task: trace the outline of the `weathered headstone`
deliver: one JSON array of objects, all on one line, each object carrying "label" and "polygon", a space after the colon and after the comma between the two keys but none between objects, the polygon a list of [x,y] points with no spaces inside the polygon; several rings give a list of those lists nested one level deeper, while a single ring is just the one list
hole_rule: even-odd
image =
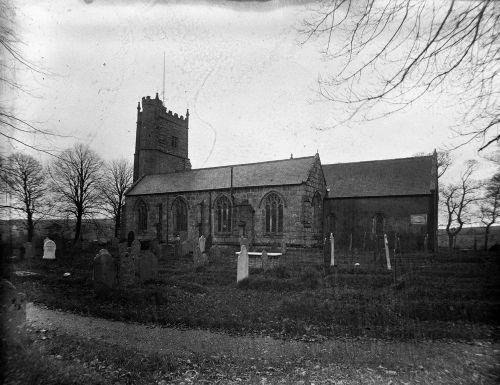
[{"label": "weathered headstone", "polygon": [[240,247],[244,245],[246,247],[247,253],[249,249],[249,242],[248,238],[244,237],[240,237],[239,239]]},{"label": "weathered headstone", "polygon": [[111,247],[115,249],[118,248],[119,244],[120,243],[118,238],[114,237],[111,240]]},{"label": "weathered headstone", "polygon": [[17,331],[19,327],[23,325],[26,320],[26,295],[23,293],[19,293],[13,284],[9,280],[2,279],[0,285],[1,305],[1,318],[2,336],[4,337],[11,336],[11,333]]},{"label": "weathered headstone", "polygon": [[57,257],[55,255],[56,249],[56,243],[48,238],[47,237],[44,241],[44,250],[43,259],[49,260],[53,260]]},{"label": "weathered headstone", "polygon": [[181,243],[180,252],[181,256],[184,256],[190,253],[191,252],[193,252],[193,244],[191,241],[187,240],[186,240]]},{"label": "weathered headstone", "polygon": [[150,244],[150,249],[152,253],[154,253],[157,258],[160,258],[161,254],[161,252],[160,243],[158,239],[153,239]]},{"label": "weathered headstone", "polygon": [[139,260],[139,281],[144,282],[149,280],[158,279],[158,258],[151,250],[146,250],[141,253]]},{"label": "weathered headstone", "polygon": [[213,260],[219,260],[221,256],[221,248],[218,246],[213,246],[210,250],[210,256],[211,256]]},{"label": "weathered headstone", "polygon": [[134,240],[131,245],[130,248],[130,252],[138,255],[140,253],[141,247],[141,242],[138,240]]},{"label": "weathered headstone", "polygon": [[207,265],[209,261],[208,254],[204,252],[201,255],[201,264],[203,265]]},{"label": "weathered headstone", "polygon": [[237,271],[237,282],[239,282],[244,279],[248,278],[249,274],[249,258],[247,249],[245,245],[243,245],[245,244],[241,245],[241,250],[238,256]]},{"label": "weathered headstone", "polygon": [[286,246],[286,240],[282,240],[281,243],[281,253],[285,254],[287,249]]},{"label": "weathered headstone", "polygon": [[265,271],[269,270],[270,266],[270,263],[267,252],[265,249],[262,252],[262,267],[264,271]]},{"label": "weathered headstone", "polygon": [[120,256],[123,252],[126,252],[128,247],[127,242],[123,242],[119,243],[118,248],[118,252]]},{"label": "weathered headstone", "polygon": [[118,280],[120,286],[126,286],[134,284],[136,281],[136,264],[135,257],[131,253],[125,252],[121,254],[120,253],[119,268]]},{"label": "weathered headstone", "polygon": [[24,244],[24,250],[25,250],[24,254],[24,258],[28,260],[29,260],[33,259],[34,255],[33,250],[33,246],[31,242],[27,242],[25,243]]},{"label": "weathered headstone", "polygon": [[113,258],[109,252],[105,249],[101,249],[94,259],[93,262],[93,275],[94,287],[98,288],[101,287],[112,288],[116,283],[116,271],[115,262]]},{"label": "weathered headstone", "polygon": [[201,250],[200,250],[199,246],[197,246],[194,251],[193,254],[193,260],[194,266],[195,268],[199,266],[203,265],[202,254]]},{"label": "weathered headstone", "polygon": [[384,234],[384,243],[386,258],[387,265],[387,269],[390,270],[392,269],[390,260],[389,249],[388,241],[387,236],[388,235]]},{"label": "weathered headstone", "polygon": [[335,266],[335,252],[334,241],[334,237],[333,233],[330,233],[330,264],[331,266]]},{"label": "weathered headstone", "polygon": [[205,251],[206,237],[205,239],[204,235],[201,235],[198,241],[198,246],[201,252],[204,253]]}]

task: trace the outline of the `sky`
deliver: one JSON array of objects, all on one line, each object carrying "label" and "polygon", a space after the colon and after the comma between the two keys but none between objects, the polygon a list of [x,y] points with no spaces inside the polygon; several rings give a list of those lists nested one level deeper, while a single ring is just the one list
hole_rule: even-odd
[{"label": "sky", "polygon": [[[38,1],[14,0],[16,11],[15,29],[23,44],[21,48],[27,58],[45,71],[41,74],[21,69],[16,74],[17,80],[29,89],[30,93],[14,93],[8,100],[13,111],[42,129],[52,130],[67,137],[17,136],[29,144],[61,151],[76,142],[86,142],[106,160],[120,158],[133,159],[137,102],[144,96],[163,95],[163,55],[165,55],[165,104],[168,109],[183,115],[190,109],[189,156],[194,168],[254,162],[314,155],[318,150],[323,164],[403,157],[440,150],[464,142],[448,128],[455,123],[459,107],[447,95],[429,95],[402,112],[382,119],[331,128],[340,113],[318,96],[317,77],[330,73],[332,64],[320,54],[326,43],[323,38],[302,44],[304,36],[298,31],[313,6],[308,2],[286,2],[280,1],[239,3],[222,1],[211,3],[199,1],[110,1],[100,0]],[[478,144],[474,142],[453,152],[456,164],[446,177],[451,181],[459,174],[461,161],[477,157]],[[493,169],[482,161],[478,177],[487,177]],[[20,145],[4,145],[2,151],[25,150]],[[44,154],[33,154],[46,162]]]}]

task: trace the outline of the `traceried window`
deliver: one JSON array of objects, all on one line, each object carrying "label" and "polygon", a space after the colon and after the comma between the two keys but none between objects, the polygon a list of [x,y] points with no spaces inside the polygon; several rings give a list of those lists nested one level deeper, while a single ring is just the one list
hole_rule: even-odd
[{"label": "traceried window", "polygon": [[283,202],[279,196],[275,193],[271,193],[266,197],[265,204],[265,232],[270,234],[281,233],[283,232]]},{"label": "traceried window", "polygon": [[137,210],[138,226],[138,230],[141,231],[146,231],[147,229],[148,223],[147,225],[148,219],[148,211],[145,202],[141,201],[138,205]]},{"label": "traceried window", "polygon": [[216,202],[216,228],[217,232],[222,233],[227,233],[231,231],[231,204],[228,198],[222,195]]},{"label": "traceried window", "polygon": [[321,198],[319,193],[316,193],[313,198],[311,203],[312,215],[312,225],[314,230],[317,231],[322,231],[322,219]]},{"label": "traceried window", "polygon": [[384,232],[385,218],[383,214],[381,213],[377,213],[373,218],[373,233],[379,235],[383,234]]},{"label": "traceried window", "polygon": [[187,231],[187,206],[186,202],[182,199],[179,198],[174,201],[173,207],[173,211],[174,231]]}]

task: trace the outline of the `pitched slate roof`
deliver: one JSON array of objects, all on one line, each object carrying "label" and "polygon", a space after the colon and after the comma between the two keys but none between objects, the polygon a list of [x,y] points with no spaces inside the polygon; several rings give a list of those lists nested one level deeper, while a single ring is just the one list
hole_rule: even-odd
[{"label": "pitched slate roof", "polygon": [[195,191],[222,189],[227,189],[231,187],[231,167],[233,171],[233,188],[244,187],[271,186],[300,184],[306,181],[316,157],[307,157],[274,161],[206,168],[170,173],[147,175],[137,181],[128,192],[129,196],[137,195]]},{"label": "pitched slate roof", "polygon": [[436,174],[435,165],[433,155],[407,158],[346,163],[322,165],[327,185],[330,190],[328,195],[330,198],[386,196],[429,194],[432,189],[436,189]]}]

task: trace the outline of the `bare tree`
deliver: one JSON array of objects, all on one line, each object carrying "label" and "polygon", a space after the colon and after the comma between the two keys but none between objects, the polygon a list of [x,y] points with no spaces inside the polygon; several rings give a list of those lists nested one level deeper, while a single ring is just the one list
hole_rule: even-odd
[{"label": "bare tree", "polygon": [[485,227],[484,250],[488,250],[488,244],[490,228],[493,224],[497,223],[500,218],[500,173],[496,173],[487,183],[485,189],[485,195],[481,201],[480,206],[480,214],[481,222]]},{"label": "bare tree", "polygon": [[468,161],[464,170],[460,176],[459,182],[454,184],[449,184],[443,187],[440,192],[443,199],[442,200],[446,213],[446,230],[448,237],[448,243],[450,252],[452,251],[456,237],[462,229],[464,224],[470,221],[470,217],[473,204],[478,200],[479,185],[471,178],[477,164],[475,161]]},{"label": "bare tree", "polygon": [[4,100],[0,105],[0,136],[12,144],[18,144],[50,155],[54,155],[54,151],[39,145],[32,145],[23,140],[23,135],[47,137],[69,137],[50,130],[42,129],[14,112],[5,102],[9,100],[15,100],[15,93],[20,93],[32,95],[30,90],[16,80],[16,73],[23,70],[29,71],[35,75],[48,76],[49,73],[25,57],[19,47],[22,43],[15,33],[14,23],[15,9],[9,0],[0,0],[0,91],[2,94],[11,93],[10,98],[4,98]]},{"label": "bare tree", "polygon": [[313,37],[325,38],[325,56],[333,61],[334,70],[330,76],[319,79],[320,94],[347,113],[347,118],[337,123],[341,124],[358,117],[367,120],[385,116],[389,113],[401,110],[428,93],[434,91],[455,93],[459,98],[464,126],[470,128],[457,131],[467,137],[467,142],[477,139],[482,140],[480,150],[499,140],[498,128],[500,124],[499,82],[500,42],[500,2],[495,0],[460,1],[456,0],[431,0],[425,1],[403,0],[324,0],[304,23],[305,42]]},{"label": "bare tree", "polygon": [[103,162],[95,151],[91,150],[89,146],[80,143],[69,149],[62,152],[58,159],[53,161],[50,171],[54,185],[53,189],[63,211],[74,216],[76,220],[74,239],[75,244],[79,239],[81,234],[82,219],[97,214],[100,208],[101,197],[99,188],[102,172],[102,168]]},{"label": "bare tree", "polygon": [[441,151],[437,152],[437,167],[438,171],[437,173],[438,178],[441,178],[447,170],[452,163],[452,160],[449,152],[447,151]]},{"label": "bare tree", "polygon": [[119,236],[122,209],[125,202],[125,191],[131,186],[133,178],[133,168],[130,162],[124,159],[119,159],[106,163],[104,170],[104,174],[100,184],[100,188],[104,201],[104,211],[110,215],[111,215],[115,223],[115,237]]},{"label": "bare tree", "polygon": [[36,215],[44,215],[47,211],[48,206],[47,202],[48,198],[47,193],[48,191],[46,183],[47,176],[45,171],[40,162],[31,156],[21,153],[14,153],[2,162],[1,178],[11,198],[0,207],[16,210],[26,215],[26,225],[28,233],[27,240],[31,242],[34,236],[35,218]]}]

